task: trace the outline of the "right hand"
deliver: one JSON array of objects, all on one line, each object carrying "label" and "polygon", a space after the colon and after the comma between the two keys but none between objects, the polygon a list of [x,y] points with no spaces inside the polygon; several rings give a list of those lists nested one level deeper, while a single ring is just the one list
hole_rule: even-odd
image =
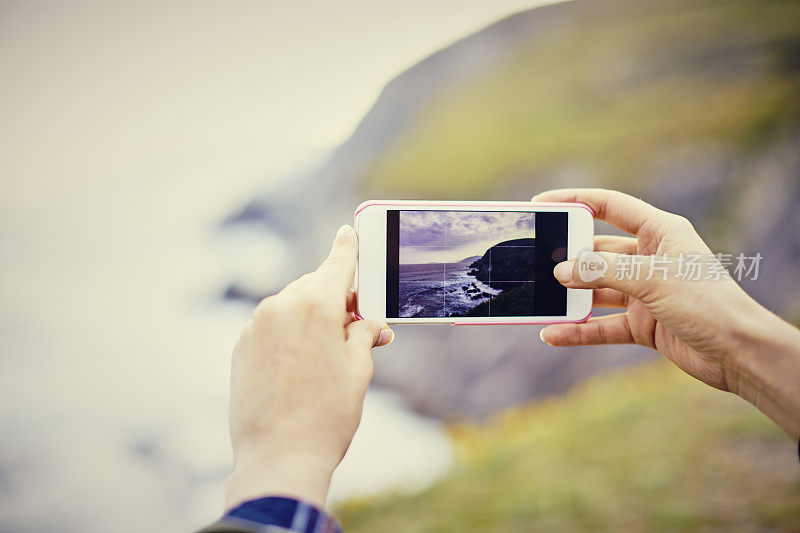
[{"label": "right hand", "polygon": [[[712,253],[687,219],[658,209],[634,197],[615,191],[599,189],[563,189],[544,192],[531,198],[535,202],[581,202],[593,209],[595,216],[635,236],[629,237],[603,235],[594,237],[594,248],[610,266],[603,276],[589,283],[580,280],[577,261],[565,261],[556,266],[555,276],[567,288],[594,288],[594,306],[625,309],[619,313],[592,318],[583,323],[550,325],[543,329],[541,335],[543,341],[554,346],[634,343],[656,349],[688,374],[718,389],[737,392],[738,362],[734,360],[742,351],[743,338],[765,317],[776,318],[747,295],[732,278],[718,280],[706,279],[705,267],[699,281],[675,278],[674,268],[663,281],[661,273],[648,277],[651,256],[667,256],[674,260],[681,254],[699,254],[707,258]],[[620,279],[615,275],[617,261],[622,254],[640,256],[635,259],[642,263],[639,279]]]}]

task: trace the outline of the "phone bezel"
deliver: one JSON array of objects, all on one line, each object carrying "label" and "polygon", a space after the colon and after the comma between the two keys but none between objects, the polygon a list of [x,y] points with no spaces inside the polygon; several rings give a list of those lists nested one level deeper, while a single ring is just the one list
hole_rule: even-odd
[{"label": "phone bezel", "polygon": [[386,210],[407,209],[482,211],[533,211],[568,212],[568,226],[567,257],[575,259],[581,251],[593,249],[593,213],[588,206],[578,203],[543,203],[487,201],[450,201],[372,200],[360,204],[354,213],[354,226],[359,237],[359,257],[355,279],[355,285],[358,316],[395,324],[407,323],[469,325],[500,324],[543,324],[586,321],[591,315],[592,291],[587,289],[567,289],[567,314],[563,316],[544,316],[463,318],[449,317],[386,317]]}]

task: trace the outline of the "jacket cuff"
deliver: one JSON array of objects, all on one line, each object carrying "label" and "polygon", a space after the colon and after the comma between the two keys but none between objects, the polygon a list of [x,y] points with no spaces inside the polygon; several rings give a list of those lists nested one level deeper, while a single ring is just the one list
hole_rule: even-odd
[{"label": "jacket cuff", "polygon": [[287,531],[305,533],[342,533],[341,528],[331,516],[312,505],[302,501],[283,497],[266,497],[245,502],[227,512],[218,522],[200,531],[199,533],[262,533],[283,532]]}]

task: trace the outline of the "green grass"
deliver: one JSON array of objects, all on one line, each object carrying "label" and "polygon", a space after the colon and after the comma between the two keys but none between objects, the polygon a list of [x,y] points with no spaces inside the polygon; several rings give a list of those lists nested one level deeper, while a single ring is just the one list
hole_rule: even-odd
[{"label": "green grass", "polygon": [[672,530],[705,531],[720,529],[796,531],[800,525],[800,466],[797,461],[796,444],[753,408],[732,395],[716,391],[688,377],[666,363],[660,362],[596,378],[565,396],[514,410],[486,425],[454,425],[451,430],[457,451],[456,465],[450,475],[418,495],[390,495],[349,503],[339,508],[337,513],[348,532],[429,532],[591,530],[655,531]]},{"label": "green grass", "polygon": [[772,1],[644,1],[594,0],[586,5],[586,13],[568,26],[514,52],[469,83],[437,94],[410,129],[378,160],[366,178],[366,188],[373,192],[417,197],[484,198],[519,180],[530,180],[571,164],[590,170],[602,185],[635,191],[662,150],[693,142],[724,141],[745,149],[761,144],[800,120],[800,72],[795,63],[800,44],[800,2]]}]

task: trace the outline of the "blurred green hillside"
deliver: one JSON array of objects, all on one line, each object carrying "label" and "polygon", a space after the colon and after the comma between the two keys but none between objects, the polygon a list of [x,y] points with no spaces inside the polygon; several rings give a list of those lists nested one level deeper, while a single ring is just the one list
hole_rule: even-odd
[{"label": "blurred green hillside", "polygon": [[[342,176],[355,176],[357,190],[366,196],[484,199],[522,199],[549,186],[596,186],[617,188],[690,217],[715,250],[758,250],[765,256],[763,279],[746,287],[759,301],[795,319],[800,311],[797,283],[800,252],[800,155],[800,2],[783,0],[577,0],[514,15],[432,56],[391,82],[339,161],[366,161],[364,169],[353,163]],[[420,495],[383,496],[342,506],[338,512],[347,531],[448,531],[613,530],[632,531],[675,530],[800,531],[800,472],[795,444],[746,402],[699,384],[664,362],[596,378],[563,396],[509,412],[489,424],[452,427],[458,454],[455,471]],[[473,338],[475,356],[464,346],[452,355],[435,342],[427,353],[402,353],[403,364],[377,359],[376,376],[434,413],[451,413],[467,399],[488,404],[514,386],[541,393],[553,380],[596,373],[591,364],[617,347],[564,350],[550,363],[553,352],[526,338],[527,331],[497,331],[486,345]],[[507,337],[522,339],[506,348],[502,358],[515,364],[487,366],[485,353]],[[460,392],[483,384],[478,400]],[[465,334],[457,331],[444,339],[457,344]],[[368,142],[387,131],[385,145]]]},{"label": "blurred green hillside", "polygon": [[649,183],[655,159],[666,149],[712,140],[727,143],[738,149],[756,150],[800,123],[800,2],[775,0],[751,1],[666,0],[662,1],[593,0],[576,2],[566,10],[561,6],[539,8],[565,11],[563,18],[555,17],[549,28],[533,28],[528,42],[497,58],[493,65],[468,81],[437,90],[409,127],[379,156],[365,177],[367,189],[374,193],[408,197],[475,198],[495,197],[516,181],[526,182],[573,164],[590,172],[593,184],[639,192]]},{"label": "blurred green hillside", "polygon": [[766,530],[797,531],[800,526],[800,467],[797,463],[796,444],[743,400],[703,385],[663,361],[597,378],[562,397],[515,410],[486,425],[453,426],[452,434],[457,447],[457,464],[452,474],[419,495],[391,495],[347,504],[337,511],[347,532],[563,531],[617,530],[628,531],[675,530],[704,531],[720,529],[742,531]]},{"label": "blurred green hillside", "polygon": [[[800,78],[800,0],[575,0],[524,12],[498,22],[439,51],[391,80],[349,140],[287,200],[254,202],[237,217],[278,227],[296,224],[298,205],[314,219],[307,227],[332,227],[366,198],[523,199],[548,187],[594,186],[616,188],[640,196],[659,207],[688,216],[716,252],[760,252],[764,258],[760,279],[744,286],[759,302],[793,320],[800,316]],[[586,379],[643,360],[647,353],[610,345],[554,350],[537,341],[535,328],[488,327],[474,330],[412,326],[398,333],[402,342],[375,354],[375,382],[398,392],[413,408],[437,418],[476,420],[539,396],[553,399],[508,412],[492,423],[452,427],[458,462],[450,474],[420,495],[383,495],[341,506],[337,512],[348,532],[671,530],[800,531],[800,472],[795,444],[746,402],[699,384],[665,363],[607,373],[558,396]],[[300,231],[297,238],[322,232]]]}]

